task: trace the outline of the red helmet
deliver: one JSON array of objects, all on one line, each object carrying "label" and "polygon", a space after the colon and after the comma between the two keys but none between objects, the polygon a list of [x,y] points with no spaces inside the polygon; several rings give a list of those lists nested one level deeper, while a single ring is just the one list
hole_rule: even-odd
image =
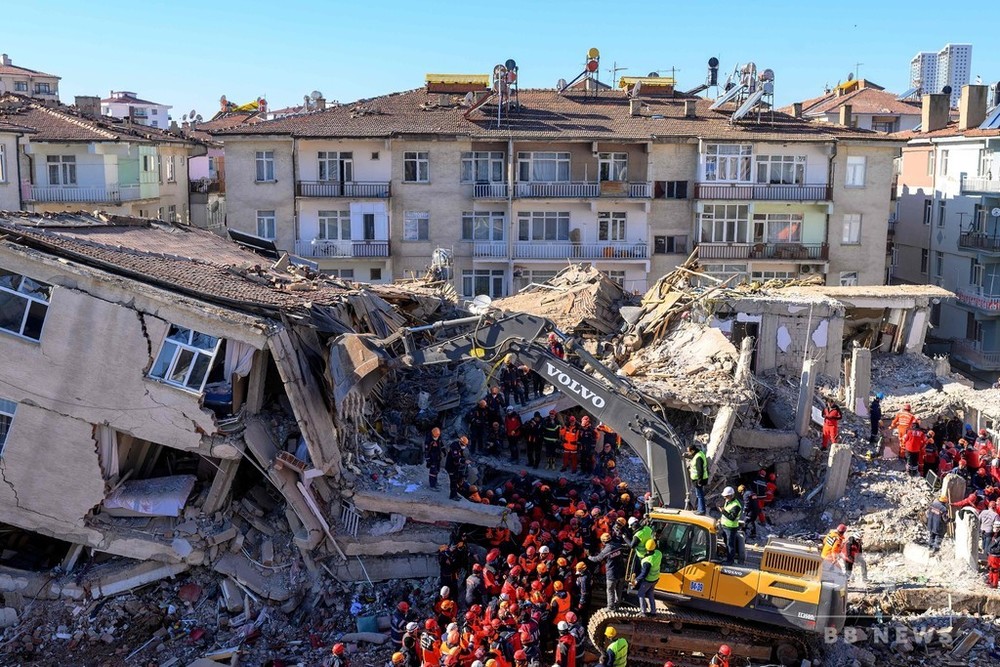
[{"label": "red helmet", "polygon": [[405,614],[409,611],[409,606],[407,602],[403,601],[402,601],[398,603],[397,608],[399,611]]},{"label": "red helmet", "polygon": [[842,534],[846,532],[847,528],[845,524],[839,524],[837,527],[837,532]]},{"label": "red helmet", "polygon": [[515,652],[514,657],[515,660],[523,661],[527,661],[527,653],[522,649]]},{"label": "red helmet", "polygon": [[722,656],[727,657],[731,655],[731,648],[727,645],[724,644],[720,646],[718,653]]},{"label": "red helmet", "polygon": [[344,643],[337,643],[333,645],[333,646],[331,651],[333,655],[343,655],[346,649]]},{"label": "red helmet", "polygon": [[980,437],[986,437],[987,435],[987,431],[985,428],[981,428],[978,433]]},{"label": "red helmet", "polygon": [[438,626],[437,622],[434,618],[430,618],[425,621],[425,629],[430,631],[434,631],[438,630]]}]

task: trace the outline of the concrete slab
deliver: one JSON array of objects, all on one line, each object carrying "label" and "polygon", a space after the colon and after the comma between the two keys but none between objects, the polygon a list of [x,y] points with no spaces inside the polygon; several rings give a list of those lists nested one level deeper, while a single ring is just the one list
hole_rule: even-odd
[{"label": "concrete slab", "polygon": [[400,579],[431,577],[437,577],[441,574],[436,555],[421,555],[402,557],[366,557],[360,560],[355,556],[343,562],[330,563],[326,565],[336,578],[345,582],[376,582]]},{"label": "concrete slab", "polygon": [[98,571],[99,576],[89,581],[91,596],[95,600],[100,598],[119,594],[158,580],[175,576],[185,571],[190,567],[185,563],[161,563],[153,561],[145,561],[117,568],[108,574]]},{"label": "concrete slab", "polygon": [[283,577],[275,577],[270,571],[267,575],[260,571],[244,556],[231,553],[223,554],[212,566],[213,570],[221,574],[231,577],[261,597],[280,602],[284,602],[291,597],[291,593],[285,585]]},{"label": "concrete slab", "polygon": [[739,447],[753,449],[797,449],[799,445],[799,435],[793,431],[786,431],[774,429],[756,429],[734,428],[731,434],[731,445]]},{"label": "concrete slab", "polygon": [[454,501],[448,500],[447,494],[421,488],[408,493],[393,494],[360,490],[355,490],[352,500],[359,510],[378,512],[387,514],[396,513],[402,514],[413,520],[431,523],[442,522],[466,523],[487,527],[507,526],[515,534],[520,534],[521,527],[519,519],[505,508],[472,503],[466,500]]}]

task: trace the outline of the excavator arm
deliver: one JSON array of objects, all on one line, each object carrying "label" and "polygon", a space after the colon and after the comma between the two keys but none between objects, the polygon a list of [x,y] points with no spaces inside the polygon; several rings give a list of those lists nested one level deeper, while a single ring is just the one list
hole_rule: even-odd
[{"label": "excavator arm", "polygon": [[[545,318],[523,313],[507,314],[496,317],[492,313],[481,316],[442,321],[429,326],[406,328],[398,335],[404,346],[404,354],[396,358],[387,358],[381,341],[351,334],[338,337],[331,344],[330,367],[336,394],[340,396],[372,386],[374,377],[393,368],[416,368],[433,364],[455,362],[473,358],[496,363],[511,353],[568,397],[621,436],[642,459],[649,473],[654,503],[659,506],[683,509],[687,500],[687,478],[682,441],[672,427],[639,398],[631,396],[629,384],[568,338],[562,336],[553,323]],[[606,384],[572,364],[553,355],[538,339],[551,332],[559,334],[568,348],[606,379]],[[446,331],[459,328],[461,332],[445,340],[420,347],[415,334],[433,330]]]}]

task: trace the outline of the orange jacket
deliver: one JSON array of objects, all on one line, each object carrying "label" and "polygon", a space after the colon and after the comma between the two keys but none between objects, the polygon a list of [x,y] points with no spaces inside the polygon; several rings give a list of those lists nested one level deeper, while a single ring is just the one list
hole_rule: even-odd
[{"label": "orange jacket", "polygon": [[575,426],[568,426],[560,429],[560,435],[563,442],[563,447],[565,451],[577,451],[578,446],[579,432]]},{"label": "orange jacket", "polygon": [[902,410],[894,417],[890,425],[890,428],[896,428],[899,439],[903,440],[907,431],[909,430],[910,426],[916,419],[915,415],[908,411]]}]

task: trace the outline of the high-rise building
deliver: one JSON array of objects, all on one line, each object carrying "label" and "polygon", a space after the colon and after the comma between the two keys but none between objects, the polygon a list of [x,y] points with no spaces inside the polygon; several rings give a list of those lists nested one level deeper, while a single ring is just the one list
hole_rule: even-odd
[{"label": "high-rise building", "polygon": [[938,53],[926,51],[917,53],[911,60],[910,73],[911,87],[919,88],[921,94],[938,93],[947,85],[951,87],[950,106],[955,107],[958,103],[962,86],[968,84],[970,79],[972,44],[946,44]]}]

